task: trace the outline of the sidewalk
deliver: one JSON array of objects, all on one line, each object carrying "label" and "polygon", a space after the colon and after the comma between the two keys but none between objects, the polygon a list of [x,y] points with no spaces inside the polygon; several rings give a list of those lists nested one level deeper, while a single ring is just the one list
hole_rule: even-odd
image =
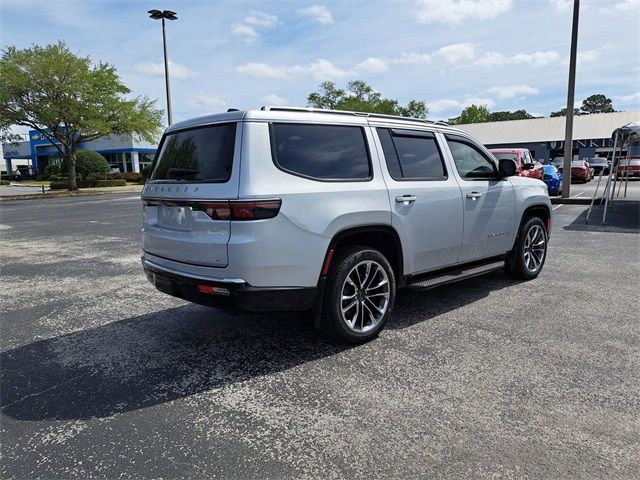
[{"label": "sidewalk", "polygon": [[46,186],[44,194],[40,186],[32,186],[22,185],[16,186],[12,185],[10,186],[0,186],[0,200],[23,200],[79,196],[92,195],[100,195],[120,193],[138,193],[142,191],[143,185],[135,185],[120,187],[92,188],[85,188],[76,191],[60,190],[49,190]]}]

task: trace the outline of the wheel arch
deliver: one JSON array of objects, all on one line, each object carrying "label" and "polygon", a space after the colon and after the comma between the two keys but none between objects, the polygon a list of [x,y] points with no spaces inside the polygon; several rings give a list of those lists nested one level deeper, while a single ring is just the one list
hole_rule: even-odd
[{"label": "wheel arch", "polygon": [[335,234],[329,244],[325,257],[321,274],[321,278],[325,277],[330,269],[334,258],[334,252],[338,251],[346,246],[357,245],[367,246],[380,251],[387,259],[391,265],[398,285],[400,284],[404,275],[403,261],[404,261],[402,245],[400,238],[396,230],[391,225],[369,225],[347,228],[340,231]]}]

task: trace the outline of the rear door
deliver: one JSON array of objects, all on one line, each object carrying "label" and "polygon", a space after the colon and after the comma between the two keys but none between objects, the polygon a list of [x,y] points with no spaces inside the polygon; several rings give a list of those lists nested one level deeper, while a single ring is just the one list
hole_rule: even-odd
[{"label": "rear door", "polygon": [[243,125],[239,122],[229,122],[186,129],[168,133],[163,137],[150,179],[143,191],[144,206],[142,236],[143,250],[147,253],[175,261],[198,265],[225,267],[228,263],[227,245],[230,235],[230,221],[226,219],[216,219],[212,212],[219,212],[220,203],[214,201],[236,199],[238,195],[241,132]]},{"label": "rear door", "polygon": [[466,262],[503,254],[509,250],[515,237],[515,198],[512,183],[507,179],[499,179],[496,163],[485,149],[471,139],[461,135],[445,134],[448,151],[455,169],[455,174],[460,184],[464,206],[464,234],[458,262]]},{"label": "rear door", "polygon": [[454,264],[457,260],[462,240],[463,228],[462,198],[459,185],[445,166],[441,148],[433,131],[399,128],[389,128],[381,126],[375,129],[377,133],[377,148],[384,156],[383,173],[387,186],[392,215],[392,224],[402,239],[406,273],[414,274]]}]

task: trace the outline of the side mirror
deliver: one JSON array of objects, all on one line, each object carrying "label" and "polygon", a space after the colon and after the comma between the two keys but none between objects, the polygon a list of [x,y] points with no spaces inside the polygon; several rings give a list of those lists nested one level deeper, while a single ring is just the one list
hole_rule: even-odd
[{"label": "side mirror", "polygon": [[523,163],[522,166],[523,169],[527,170],[531,170],[535,168],[535,164],[531,163]]},{"label": "side mirror", "polygon": [[515,161],[510,159],[499,159],[499,165],[498,172],[500,177],[503,178],[517,175],[517,165]]}]

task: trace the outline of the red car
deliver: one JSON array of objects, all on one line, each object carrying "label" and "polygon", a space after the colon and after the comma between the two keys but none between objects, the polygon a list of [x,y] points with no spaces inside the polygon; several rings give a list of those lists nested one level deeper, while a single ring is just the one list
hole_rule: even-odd
[{"label": "red car", "polygon": [[[623,178],[627,176],[630,178],[640,178],[640,158],[634,157],[628,160],[626,159],[621,159],[617,169],[618,178]],[[628,166],[626,165],[628,161]]]},{"label": "red car", "polygon": [[490,151],[497,159],[510,159],[516,161],[518,176],[533,178],[538,179],[542,179],[543,173],[543,168],[541,164],[536,164],[533,159],[528,149],[518,148],[504,148],[500,149],[491,149]]},{"label": "red car", "polygon": [[584,182],[584,183],[588,182],[592,179],[593,175],[592,169],[589,166],[584,160],[575,160],[571,162],[571,181],[575,180]]}]

